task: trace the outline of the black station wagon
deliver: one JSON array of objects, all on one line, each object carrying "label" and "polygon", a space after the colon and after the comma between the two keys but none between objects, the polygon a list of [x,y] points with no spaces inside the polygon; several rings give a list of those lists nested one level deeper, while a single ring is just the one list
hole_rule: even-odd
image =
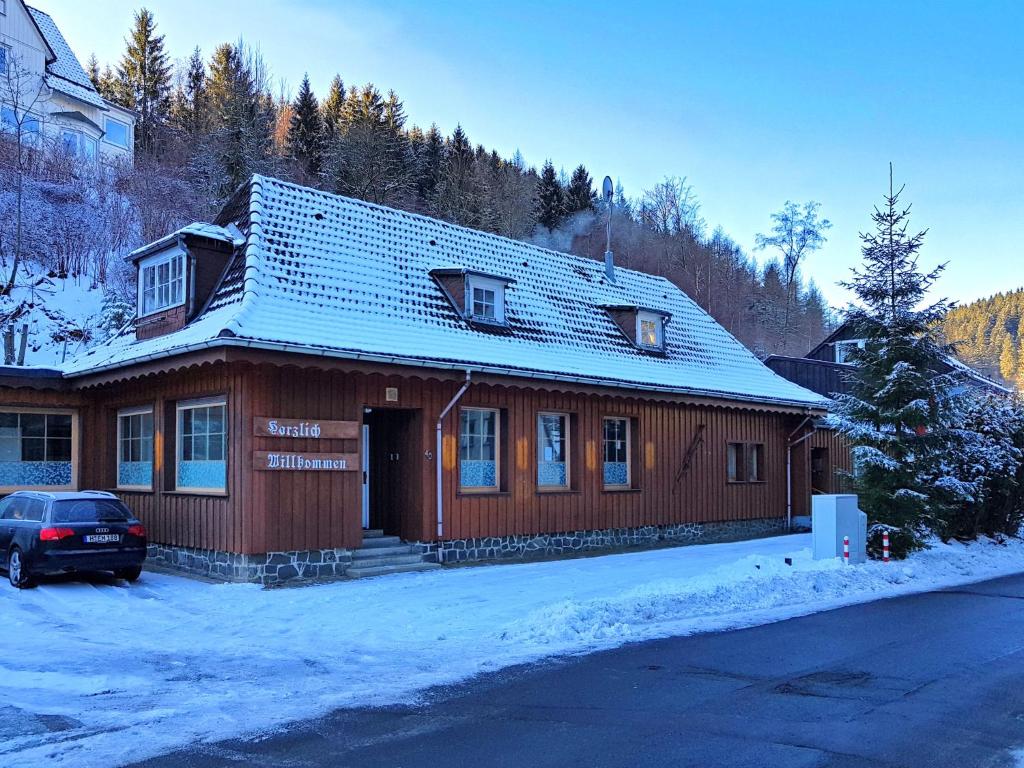
[{"label": "black station wagon", "polygon": [[11,585],[17,588],[30,587],[35,576],[75,572],[112,571],[116,577],[134,581],[139,578],[146,555],[146,530],[130,510],[113,494],[97,491],[69,492],[46,492],[18,491],[0,500],[0,567],[6,569]]}]

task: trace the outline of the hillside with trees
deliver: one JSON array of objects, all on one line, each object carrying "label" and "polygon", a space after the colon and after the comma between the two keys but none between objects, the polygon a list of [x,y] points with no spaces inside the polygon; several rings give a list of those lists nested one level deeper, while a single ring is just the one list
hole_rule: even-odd
[{"label": "hillside with trees", "polygon": [[[398,94],[368,84],[349,84],[335,75],[326,92],[318,95],[306,77],[294,95],[280,95],[270,67],[257,50],[241,41],[223,43],[207,55],[197,48],[185,62],[172,63],[154,16],[144,8],[136,13],[122,54],[109,66],[91,56],[86,71],[103,96],[138,113],[135,165],[99,182],[87,182],[112,193],[103,200],[88,198],[93,218],[111,218],[105,206],[123,207],[114,236],[90,249],[99,263],[82,266],[91,279],[130,303],[121,255],[190,221],[210,219],[234,190],[256,172],[595,259],[604,258],[606,203],[595,194],[595,175],[578,163],[568,173],[552,160],[533,167],[517,152],[508,157],[471,139],[460,125],[446,135],[434,124],[411,121]],[[801,279],[805,259],[824,242],[828,222],[819,218],[817,203],[787,203],[777,214],[764,213],[771,230],[756,241],[767,257],[760,266],[726,233],[703,220],[696,193],[682,176],[668,176],[653,188],[629,195],[619,184],[614,195],[612,247],[619,265],[661,275],[675,283],[757,354],[802,354],[827,334],[832,313],[815,286]],[[24,175],[32,188],[57,207],[64,193],[53,193],[54,177],[46,160],[38,160]],[[24,255],[54,272],[52,251],[29,244]],[[67,183],[80,186],[82,175],[68,174]],[[0,237],[0,258],[11,239]],[[37,221],[45,228],[45,211],[40,207]]]},{"label": "hillside with trees", "polygon": [[954,308],[946,316],[941,325],[945,340],[955,345],[958,357],[968,364],[989,376],[1020,388],[1024,381],[1024,350],[1021,337],[1021,322],[1024,315],[1024,289],[1016,289]]}]

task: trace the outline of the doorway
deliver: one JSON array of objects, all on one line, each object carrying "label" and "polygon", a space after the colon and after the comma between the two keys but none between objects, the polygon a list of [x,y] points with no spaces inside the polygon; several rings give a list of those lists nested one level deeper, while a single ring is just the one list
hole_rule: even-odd
[{"label": "doorway", "polygon": [[363,518],[364,528],[383,531],[384,535],[391,535],[410,540],[421,538],[420,528],[422,496],[422,456],[420,411],[409,409],[374,408],[364,412],[363,443]]},{"label": "doorway", "polygon": [[828,449],[819,447],[811,449],[811,494],[826,494],[831,493],[829,454]]}]

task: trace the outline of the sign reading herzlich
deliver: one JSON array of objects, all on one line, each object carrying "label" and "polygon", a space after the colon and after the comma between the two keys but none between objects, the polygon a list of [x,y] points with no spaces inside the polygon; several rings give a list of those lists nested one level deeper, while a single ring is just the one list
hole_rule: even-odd
[{"label": "sign reading herzlich", "polygon": [[360,428],[360,423],[353,421],[325,421],[290,419],[267,417],[254,417],[254,434],[259,437],[273,437],[307,439],[358,439]]},{"label": "sign reading herzlich", "polygon": [[359,456],[355,454],[327,453],[323,454],[307,454],[292,452],[278,452],[254,451],[254,470],[261,471],[356,471],[360,468]]}]

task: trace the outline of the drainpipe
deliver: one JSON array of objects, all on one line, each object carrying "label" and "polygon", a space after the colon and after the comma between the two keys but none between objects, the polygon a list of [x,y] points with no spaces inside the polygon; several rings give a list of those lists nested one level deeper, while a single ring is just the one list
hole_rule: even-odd
[{"label": "drainpipe", "polygon": [[[817,428],[810,416],[807,416],[800,424],[788,437],[787,442],[786,465],[787,499],[787,530],[792,531],[792,506],[793,502],[792,485],[792,449],[813,435]],[[792,438],[805,427],[810,420],[812,430],[795,441]]]},{"label": "drainpipe", "polygon": [[439,540],[438,555],[439,562],[443,560],[443,551],[440,547],[440,540],[443,534],[443,431],[443,422],[445,418],[458,402],[469,387],[471,382],[471,371],[467,369],[465,381],[457,392],[440,414],[436,423],[436,448],[435,452],[436,468],[436,494],[437,516],[437,536]]}]

